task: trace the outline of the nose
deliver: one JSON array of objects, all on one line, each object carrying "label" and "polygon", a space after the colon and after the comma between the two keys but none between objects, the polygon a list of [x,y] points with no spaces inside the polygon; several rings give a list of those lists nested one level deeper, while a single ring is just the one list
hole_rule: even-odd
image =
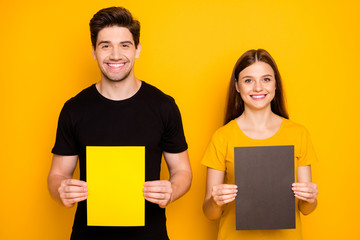
[{"label": "nose", "polygon": [[262,82],[260,81],[255,81],[254,85],[253,86],[253,90],[259,92],[263,90]]},{"label": "nose", "polygon": [[117,47],[113,47],[110,57],[111,60],[120,60],[121,58],[121,53],[119,48]]}]

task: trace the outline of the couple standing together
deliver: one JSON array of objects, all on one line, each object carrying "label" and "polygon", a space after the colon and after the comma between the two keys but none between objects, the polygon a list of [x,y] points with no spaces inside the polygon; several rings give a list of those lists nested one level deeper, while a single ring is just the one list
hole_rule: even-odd
[{"label": "couple standing together", "polygon": [[[90,21],[90,27],[93,55],[101,71],[100,81],[85,89],[65,103],[59,118],[56,141],[52,151],[53,158],[48,180],[49,193],[65,207],[71,207],[78,203],[71,239],[150,239],[159,240],[168,239],[166,227],[165,207],[186,193],[190,188],[192,176],[180,112],[173,98],[165,94],[153,86],[136,78],[134,72],[134,62],[140,56],[141,46],[139,42],[140,32],[140,23],[134,19],[129,11],[121,7],[113,7],[99,10]],[[203,208],[205,215],[210,219],[221,218],[218,239],[301,239],[301,230],[299,212],[309,215],[316,207],[318,190],[311,178],[311,164],[316,158],[308,133],[305,128],[289,120],[284,101],[280,74],[274,61],[267,51],[261,49],[246,51],[236,63],[231,79],[225,125],[215,132],[202,161],[207,168],[207,181],[206,192]],[[234,183],[234,147],[245,146],[271,146],[274,145],[295,145],[294,160],[296,180],[292,187],[296,200],[296,229],[235,231],[235,206],[234,202],[237,192],[237,187]],[[145,202],[145,227],[95,227],[87,226],[86,200],[88,193],[86,178],[86,146],[145,146],[145,181],[143,191]],[[170,176],[169,180],[159,180],[161,156],[165,157]],[[78,159],[80,166],[80,180],[72,178]]]}]

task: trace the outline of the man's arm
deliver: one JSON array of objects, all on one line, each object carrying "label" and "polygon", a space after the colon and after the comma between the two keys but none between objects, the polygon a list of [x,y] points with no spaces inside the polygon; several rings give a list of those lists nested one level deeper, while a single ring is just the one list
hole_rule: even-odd
[{"label": "man's arm", "polygon": [[77,163],[78,157],[77,155],[71,156],[54,155],[51,168],[48,177],[48,188],[50,193],[53,198],[66,207],[72,207],[77,202],[85,200],[87,197],[87,183],[76,179],[72,179],[73,174]]},{"label": "man's arm", "polygon": [[316,184],[312,182],[311,169],[310,165],[306,166],[304,166],[298,167],[297,176],[297,183],[293,183],[292,188],[296,197],[299,199],[299,210],[305,215],[309,214],[313,211],[314,211],[317,205],[317,199],[318,191],[317,186]]},{"label": "man's arm", "polygon": [[188,191],[191,185],[192,177],[192,173],[187,150],[180,153],[172,153],[164,152],[164,157],[169,169],[170,176],[170,180],[165,180],[151,181],[145,182],[143,192],[146,200],[157,204],[163,208],[183,195]]}]

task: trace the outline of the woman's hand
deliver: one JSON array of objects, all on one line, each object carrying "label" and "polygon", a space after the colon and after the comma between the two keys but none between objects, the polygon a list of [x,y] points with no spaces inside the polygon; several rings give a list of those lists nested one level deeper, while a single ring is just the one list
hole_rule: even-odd
[{"label": "woman's hand", "polygon": [[236,196],[237,196],[237,186],[232,184],[220,184],[212,187],[212,194],[211,192],[213,202],[217,205],[220,206],[221,206],[230,202],[234,201]]},{"label": "woman's hand", "polygon": [[293,183],[292,185],[292,189],[296,198],[297,198],[310,203],[314,203],[316,200],[318,193],[317,185],[315,183],[311,182],[300,182],[298,183]]},{"label": "woman's hand", "polygon": [[207,169],[207,175],[206,192],[204,201],[203,205],[203,209],[204,213],[208,219],[213,220],[220,218],[222,211],[221,206],[230,202],[234,200],[236,196],[237,192],[237,186],[232,184],[224,184],[225,171],[216,170],[209,167]]}]

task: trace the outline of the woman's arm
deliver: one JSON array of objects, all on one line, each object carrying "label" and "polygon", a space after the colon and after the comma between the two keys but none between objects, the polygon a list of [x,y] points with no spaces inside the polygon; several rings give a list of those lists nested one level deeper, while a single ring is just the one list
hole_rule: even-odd
[{"label": "woman's arm", "polygon": [[300,211],[305,215],[307,215],[314,211],[317,205],[317,199],[318,191],[317,186],[316,184],[312,182],[311,172],[311,168],[309,164],[308,166],[304,166],[298,167],[297,174],[297,183],[293,183],[292,188],[296,197],[299,199],[299,204],[298,206]]},{"label": "woman's arm", "polygon": [[223,184],[225,172],[213,169],[208,167],[207,170],[207,175],[206,192],[203,207],[204,214],[211,220],[214,220],[220,218],[222,211],[221,206],[235,200],[236,195],[237,191],[237,186],[232,184]]}]

